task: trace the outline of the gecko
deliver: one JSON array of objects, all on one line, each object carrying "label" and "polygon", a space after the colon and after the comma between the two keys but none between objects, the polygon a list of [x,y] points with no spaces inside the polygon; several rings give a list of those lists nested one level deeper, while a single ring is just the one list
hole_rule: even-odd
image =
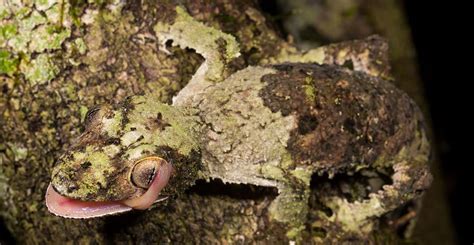
[{"label": "gecko", "polygon": [[[331,178],[341,173],[352,174],[367,170],[390,173],[391,182],[370,194],[363,200],[351,201],[339,196],[331,196],[321,199],[332,211],[320,225],[328,227],[337,224],[349,232],[368,232],[379,217],[418,197],[429,187],[432,178],[429,169],[430,148],[422,114],[413,100],[390,81],[387,62],[380,58],[387,54],[373,53],[371,47],[381,41],[374,37],[360,41],[348,42],[339,49],[334,45],[325,46],[305,52],[283,50],[280,55],[257,66],[250,66],[229,75],[229,63],[240,55],[239,44],[233,36],[199,22],[189,15],[184,8],[177,6],[175,18],[165,23],[157,23],[154,30],[163,51],[167,52],[165,44],[170,41],[172,45],[195,50],[205,59],[187,85],[174,97],[172,105],[161,103],[150,94],[132,96],[117,105],[100,105],[89,109],[84,120],[84,131],[57,160],[51,175],[51,181],[46,193],[46,205],[51,213],[61,217],[86,219],[127,212],[135,209],[144,210],[157,205],[166,205],[167,199],[178,197],[198,180],[220,179],[225,183],[249,184],[277,188],[278,194],[269,207],[269,219],[285,225],[289,239],[297,237],[305,228],[312,175],[326,175]],[[357,48],[361,42],[368,44]]]}]

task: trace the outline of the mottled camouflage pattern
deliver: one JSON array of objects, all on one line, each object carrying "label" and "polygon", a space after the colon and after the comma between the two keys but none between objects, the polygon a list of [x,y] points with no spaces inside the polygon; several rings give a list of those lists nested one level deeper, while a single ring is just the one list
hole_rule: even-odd
[{"label": "mottled camouflage pattern", "polygon": [[[78,221],[64,220],[46,215],[46,221],[40,225],[42,233],[37,233],[36,241],[45,241],[52,238],[51,230],[59,240],[70,240],[81,237],[80,243],[97,239],[101,243],[108,241],[186,241],[187,232],[193,231],[195,241],[243,241],[247,239],[270,242],[281,242],[300,233],[303,238],[317,242],[327,241],[364,240],[378,241],[377,234],[386,234],[377,224],[376,218],[401,205],[415,196],[411,194],[414,189],[421,190],[426,186],[426,182],[411,182],[426,175],[425,154],[418,154],[419,149],[409,149],[398,153],[397,159],[409,161],[414,156],[419,164],[395,164],[393,168],[397,174],[393,175],[393,188],[386,188],[394,195],[386,196],[378,195],[366,202],[353,201],[342,196],[327,192],[318,191],[318,187],[312,187],[311,194],[312,199],[308,203],[300,202],[300,195],[307,196],[310,173],[298,169],[289,174],[285,171],[292,169],[285,166],[282,176],[280,170],[270,167],[266,169],[265,179],[279,179],[288,182],[286,193],[298,196],[297,203],[278,202],[289,209],[274,209],[275,202],[266,197],[256,200],[239,200],[226,197],[218,198],[211,197],[207,198],[192,193],[180,199],[170,200],[169,204],[147,212],[91,221]],[[163,63],[165,55],[157,50],[155,44],[150,41],[150,30],[156,21],[172,25],[175,14],[167,5],[148,5],[126,4],[123,15],[117,14],[124,7],[113,3],[104,8],[90,8],[82,12],[87,6],[78,6],[73,12],[82,16],[80,22],[87,23],[86,39],[75,39],[69,46],[67,72],[58,74],[58,56],[46,54],[48,59],[38,56],[31,69],[16,70],[17,53],[8,54],[4,64],[12,64],[5,69],[5,74],[17,74],[25,70],[25,75],[34,86],[38,84],[48,85],[48,92],[61,87],[60,93],[66,100],[51,104],[56,107],[39,114],[38,109],[48,108],[50,104],[32,105],[31,111],[43,117],[54,114],[54,108],[61,108],[53,124],[42,125],[42,118],[28,118],[26,128],[39,131],[54,149],[60,148],[56,145],[67,142],[67,136],[55,137],[52,128],[62,125],[58,132],[77,132],[78,121],[87,110],[78,101],[90,105],[96,104],[94,96],[85,96],[91,92],[99,95],[100,100],[119,101],[126,95],[138,91],[153,91],[160,101],[170,101],[171,95],[180,87],[169,83],[175,77],[183,82],[190,70],[161,69],[165,67],[176,67],[178,62],[176,58]],[[265,18],[252,8],[246,8],[244,12],[253,29],[223,24],[219,28],[238,36],[241,43],[243,58],[235,60],[227,66],[234,68],[259,62],[267,63],[277,59],[280,48],[294,54],[291,45],[281,41],[265,24]],[[14,207],[12,200],[28,198],[40,199],[37,194],[13,195],[17,187],[5,187],[5,176],[23,176],[26,148],[19,143],[6,146],[6,175],[0,172],[1,190],[10,206]],[[27,217],[31,222],[21,223],[22,229],[34,234],[31,224],[39,223],[33,214],[38,210],[44,215],[45,207],[37,207],[35,203],[20,210],[16,208],[7,214],[9,219]],[[6,117],[18,115],[21,106],[31,100],[21,97],[22,87],[18,88],[11,79],[7,78],[3,91],[12,91],[14,100],[8,104]],[[306,62],[332,63],[330,56],[341,58],[345,62],[348,53],[343,49],[330,52],[330,47],[317,50],[317,59]],[[189,8],[204,15],[196,15],[198,19],[226,18],[226,16],[216,15],[212,4],[201,5],[189,3]],[[282,217],[294,215],[293,207],[311,211],[302,225],[303,215],[296,215],[294,220],[286,220]],[[44,155],[47,159],[37,160],[47,167],[31,169],[39,171],[45,176],[44,170],[52,166],[53,159],[48,155]],[[258,69],[251,82],[262,83],[262,71],[279,72],[269,67]],[[369,49],[379,49],[361,40],[361,48],[353,48],[359,52],[365,52]],[[358,59],[370,64],[380,64],[380,60],[368,55]],[[189,63],[188,67],[194,67],[197,55],[187,54],[188,58],[180,61]],[[387,206],[364,215],[386,199]],[[51,96],[55,94],[37,92],[34,88],[33,96]],[[28,153],[30,157],[49,150],[39,150]],[[353,227],[363,219],[367,225],[363,227]],[[42,140],[28,141],[24,144],[42,144]],[[46,68],[44,73],[34,72],[38,66]],[[293,161],[291,154],[282,157],[287,162]],[[55,224],[65,228],[59,230],[51,228]],[[353,61],[348,67],[360,69]],[[116,224],[123,224],[123,229],[117,231]],[[118,112],[124,109],[117,107],[108,107]],[[24,126],[9,123],[8,128]],[[202,179],[208,173],[203,166]],[[19,186],[22,190],[36,186]],[[96,25],[90,18],[100,19]],[[351,50],[351,42],[343,44]],[[232,24],[243,20],[235,19],[231,19]],[[73,118],[67,114],[71,111],[75,112]],[[174,155],[169,159],[178,159],[180,155]],[[47,182],[38,186],[44,190]],[[183,55],[176,48],[178,58]],[[210,224],[221,224],[218,229]],[[130,30],[139,30],[129,36]],[[388,66],[383,65],[380,69],[385,71]],[[26,74],[41,75],[34,78]],[[21,230],[10,226],[17,233]],[[122,55],[123,49],[130,53]],[[382,52],[381,56],[386,58],[386,53]],[[123,90],[128,86],[131,91]],[[11,140],[15,135],[8,135]],[[93,229],[105,231],[100,233]],[[353,216],[362,213],[361,217]],[[423,141],[416,143],[424,145]]]},{"label": "mottled camouflage pattern", "polygon": [[[370,38],[366,43],[379,42],[365,47],[359,40],[350,48],[344,50],[344,44],[323,48],[323,62],[336,64],[351,61],[355,71],[336,65],[283,64],[266,67],[252,67],[239,71],[224,79],[225,59],[215,53],[218,44],[224,42],[223,56],[237,57],[232,39],[217,31],[208,31],[210,43],[206,45],[196,44],[196,51],[202,54],[206,59],[185,89],[190,92],[178,94],[175,102],[178,106],[165,108],[174,112],[172,117],[182,124],[168,122],[171,117],[166,115],[164,123],[160,121],[160,126],[150,126],[150,120],[156,124],[156,115],[165,115],[158,102],[144,112],[135,106],[122,108],[102,117],[101,127],[86,127],[119,139],[111,145],[90,146],[86,140],[80,142],[79,151],[72,148],[73,159],[60,162],[53,175],[53,185],[65,195],[85,200],[114,200],[135,197],[137,192],[126,177],[114,178],[130,170],[134,161],[147,156],[158,154],[156,148],[169,143],[175,148],[191,144],[196,152],[202,150],[202,163],[195,160],[191,170],[203,168],[199,178],[220,179],[226,183],[240,183],[276,187],[279,194],[269,207],[270,218],[287,225],[286,235],[291,239],[297,239],[305,228],[305,221],[307,216],[311,177],[314,173],[332,176],[342,173],[355,173],[363,170],[392,173],[392,182],[370,190],[372,194],[363,200],[352,202],[340,197],[328,197],[322,203],[332,209],[332,215],[325,216],[319,228],[328,231],[335,221],[345,232],[354,232],[361,236],[369,234],[378,217],[396,208],[398,204],[413,199],[429,186],[431,179],[427,166],[429,148],[419,110],[408,96],[380,77],[386,76],[386,69],[373,57],[380,57],[383,52],[373,52],[372,46],[386,48],[380,39]],[[179,7],[176,22],[168,28],[159,23],[155,30],[158,36],[163,32],[163,41],[172,40],[183,48],[193,48],[196,41],[194,34],[182,30],[183,21],[192,21]],[[77,171],[85,159],[92,163],[89,173]],[[188,125],[205,125],[194,139],[188,137],[200,129]],[[190,176],[189,169],[181,168],[175,174]],[[149,105],[154,99],[146,96],[139,98]],[[140,115],[133,120],[121,110]],[[78,178],[66,178],[64,172],[76,174]],[[170,137],[163,137],[167,131],[176,132]],[[192,117],[179,113],[185,109]],[[108,152],[110,147],[117,148],[112,154]],[[134,144],[147,148],[137,150]],[[186,156],[191,151],[179,151]],[[113,161],[117,153],[121,160]],[[77,188],[69,192],[70,185]],[[130,128],[147,130],[131,131]],[[98,161],[96,155],[104,156]],[[195,28],[209,28],[199,25]],[[176,140],[183,143],[173,144]],[[198,175],[191,174],[196,180]],[[219,76],[223,81],[216,80]]]},{"label": "mottled camouflage pattern", "polygon": [[88,201],[110,201],[130,199],[141,195],[147,190],[134,185],[131,179],[131,171],[137,161],[148,156],[157,156],[173,164],[176,173],[185,173],[178,174],[172,178],[172,184],[163,193],[182,193],[186,187],[193,183],[200,167],[200,150],[197,144],[197,136],[195,132],[199,130],[196,119],[184,115],[184,111],[176,110],[168,105],[160,103],[155,100],[145,96],[136,96],[128,99],[123,103],[114,107],[105,105],[91,109],[86,115],[85,124],[85,131],[59,159],[52,173],[52,185],[59,193],[72,198]]}]

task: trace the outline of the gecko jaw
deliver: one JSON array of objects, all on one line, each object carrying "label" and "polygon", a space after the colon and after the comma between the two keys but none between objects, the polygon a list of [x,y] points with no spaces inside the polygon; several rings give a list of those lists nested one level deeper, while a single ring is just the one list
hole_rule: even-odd
[{"label": "gecko jaw", "polygon": [[154,203],[163,201],[167,199],[167,197],[159,198],[160,191],[166,186],[171,175],[173,168],[168,162],[161,167],[147,191],[142,196],[132,199],[117,201],[106,201],[102,202],[86,201],[82,201],[66,197],[61,195],[55,190],[51,184],[48,186],[45,197],[46,201],[46,205],[49,211],[54,214],[65,218],[84,219],[93,218],[122,213],[136,209],[144,210],[149,208]]}]

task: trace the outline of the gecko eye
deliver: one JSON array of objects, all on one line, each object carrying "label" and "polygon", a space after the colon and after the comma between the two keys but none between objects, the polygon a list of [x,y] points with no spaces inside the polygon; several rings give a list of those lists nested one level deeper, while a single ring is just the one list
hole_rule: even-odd
[{"label": "gecko eye", "polygon": [[147,157],[137,161],[134,166],[131,173],[131,182],[136,186],[141,188],[148,189],[160,167],[164,164],[166,164],[165,160],[159,157]]}]

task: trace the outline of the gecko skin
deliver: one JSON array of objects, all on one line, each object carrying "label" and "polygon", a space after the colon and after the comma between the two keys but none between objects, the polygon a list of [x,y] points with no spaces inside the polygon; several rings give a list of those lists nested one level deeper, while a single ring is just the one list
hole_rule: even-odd
[{"label": "gecko skin", "polygon": [[[227,64],[239,55],[238,44],[232,36],[197,22],[178,6],[175,18],[168,23],[158,23],[155,28],[157,38],[163,44],[169,40],[182,48],[192,48],[206,59],[189,83],[173,100],[173,105],[162,104],[151,95],[133,96],[118,105],[102,105],[89,110],[85,120],[85,131],[57,161],[46,197],[49,210],[57,215],[70,218],[88,218],[123,212],[133,209],[148,209],[153,203],[182,193],[199,179],[220,179],[226,183],[239,183],[278,188],[279,194],[269,207],[269,218],[286,226],[288,238],[295,238],[305,229],[312,174],[334,176],[342,173],[351,174],[366,170],[389,172],[392,181],[362,200],[353,202],[338,196],[320,198],[323,203],[333,211],[320,226],[329,227],[336,224],[348,232],[369,232],[378,217],[421,195],[431,182],[428,164],[430,151],[420,111],[410,98],[386,79],[388,66],[380,53],[372,52],[371,47],[381,44],[377,37],[323,47],[303,54],[284,52],[266,65],[246,68],[227,76]],[[348,60],[353,64],[352,70],[343,66]],[[195,33],[206,33],[206,37]]]}]

